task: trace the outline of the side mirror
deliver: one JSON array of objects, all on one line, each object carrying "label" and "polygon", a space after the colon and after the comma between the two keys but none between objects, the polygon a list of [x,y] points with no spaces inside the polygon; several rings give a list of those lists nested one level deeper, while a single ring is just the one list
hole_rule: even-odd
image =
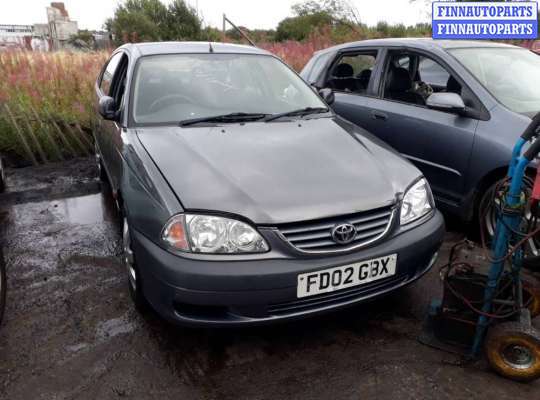
[{"label": "side mirror", "polygon": [[440,92],[431,94],[427,99],[426,102],[427,107],[437,110],[441,111],[454,112],[459,114],[466,112],[466,107],[463,100],[460,95],[454,93]]},{"label": "side mirror", "polygon": [[108,96],[104,96],[99,99],[98,110],[100,114],[104,119],[109,120],[116,120],[117,118],[116,106],[115,101],[112,97]]},{"label": "side mirror", "polygon": [[333,91],[329,88],[324,88],[319,90],[319,94],[328,105],[332,105],[333,104],[335,100],[335,96]]}]

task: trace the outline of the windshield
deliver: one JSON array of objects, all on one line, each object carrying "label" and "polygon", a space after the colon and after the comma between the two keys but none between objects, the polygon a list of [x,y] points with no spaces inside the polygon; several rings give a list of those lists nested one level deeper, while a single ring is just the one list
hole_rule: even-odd
[{"label": "windshield", "polygon": [[457,58],[499,102],[515,112],[526,114],[537,113],[540,109],[540,61],[540,57],[525,49],[511,48],[464,48],[449,50],[451,54]]},{"label": "windshield", "polygon": [[283,113],[308,107],[326,107],[312,89],[290,69],[275,57],[263,55],[225,54],[182,54],[141,57],[134,79],[133,120],[140,124],[167,124],[197,118],[203,118],[234,113],[250,113],[270,114]]}]

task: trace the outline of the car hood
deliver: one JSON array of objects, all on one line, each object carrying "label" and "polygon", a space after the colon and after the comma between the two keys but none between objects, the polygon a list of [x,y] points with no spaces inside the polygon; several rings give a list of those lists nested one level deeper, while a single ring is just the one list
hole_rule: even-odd
[{"label": "car hood", "polygon": [[262,122],[216,126],[149,128],[137,130],[139,139],[179,199],[185,210],[209,210],[240,215],[258,224],[275,224],[314,219],[363,211],[394,204],[407,187],[420,173],[414,166],[366,132],[337,117],[266,123]]}]

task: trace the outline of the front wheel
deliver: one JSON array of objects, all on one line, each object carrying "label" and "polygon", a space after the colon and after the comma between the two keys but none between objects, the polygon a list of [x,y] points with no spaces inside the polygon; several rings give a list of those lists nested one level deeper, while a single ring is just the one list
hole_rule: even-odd
[{"label": "front wheel", "polygon": [[96,164],[98,171],[98,176],[101,182],[108,182],[108,177],[106,172],[104,168],[102,158],[98,150],[97,143],[95,146],[95,156]]},{"label": "front wheel", "polygon": [[5,307],[6,300],[7,284],[6,272],[5,265],[1,249],[0,250],[0,325],[1,323],[3,318]]},{"label": "front wheel", "polygon": [[0,156],[0,193],[3,193],[5,190],[6,180],[5,171],[2,158]]},{"label": "front wheel", "polygon": [[506,322],[494,326],[489,330],[485,344],[485,350],[488,361],[492,368],[502,376],[516,381],[529,382],[540,378],[540,334],[534,327],[517,322]]},{"label": "front wheel", "polygon": [[127,216],[123,216],[122,236],[123,250],[123,262],[126,269],[128,281],[128,287],[131,298],[137,310],[141,312],[146,312],[148,309],[148,304],[143,294],[141,276],[135,260],[135,255],[132,246],[131,231]]}]

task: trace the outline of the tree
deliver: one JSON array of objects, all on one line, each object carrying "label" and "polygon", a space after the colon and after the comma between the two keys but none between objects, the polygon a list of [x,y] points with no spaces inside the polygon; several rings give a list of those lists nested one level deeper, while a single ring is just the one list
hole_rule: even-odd
[{"label": "tree", "polygon": [[68,41],[73,46],[81,48],[86,48],[90,49],[94,47],[94,43],[95,43],[93,34],[87,30],[79,30],[76,35],[71,35]]},{"label": "tree", "polygon": [[218,42],[222,40],[222,34],[220,30],[214,27],[208,26],[206,26],[201,32],[200,40],[214,42]]},{"label": "tree", "polygon": [[119,43],[131,41],[189,40],[198,40],[201,33],[201,22],[195,11],[182,0],[175,0],[167,7],[158,0],[126,0],[117,7],[114,17],[106,21],[105,26],[113,33],[115,41]]},{"label": "tree", "polygon": [[359,14],[355,7],[347,0],[309,0],[303,2],[294,4],[291,8],[294,15],[281,21],[278,26],[276,33],[276,40],[280,41],[285,40],[302,40],[306,38],[313,32],[329,25],[336,29],[340,26],[344,26],[358,33],[360,25],[360,21]]},{"label": "tree", "polygon": [[348,0],[309,0],[302,3],[296,3],[291,8],[294,13],[299,16],[307,15],[311,15],[319,13],[325,13],[331,17],[336,22],[360,25],[360,19],[358,11]]},{"label": "tree", "polygon": [[174,0],[169,6],[166,21],[166,40],[196,40],[200,38],[202,28],[200,19],[193,8],[186,4],[184,0]]},{"label": "tree", "polygon": [[306,39],[310,33],[317,29],[327,25],[331,25],[333,21],[332,17],[325,12],[318,12],[311,14],[301,15],[286,18],[279,23],[276,32],[276,41],[292,40],[296,40],[300,41]]}]

